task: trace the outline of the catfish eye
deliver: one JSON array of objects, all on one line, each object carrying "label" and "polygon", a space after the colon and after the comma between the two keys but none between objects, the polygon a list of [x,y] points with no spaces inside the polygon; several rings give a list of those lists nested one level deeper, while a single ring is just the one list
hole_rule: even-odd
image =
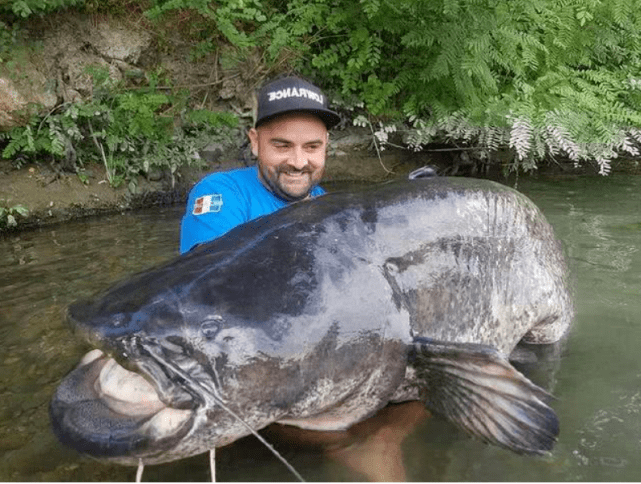
[{"label": "catfish eye", "polygon": [[223,325],[223,320],[221,316],[216,315],[209,319],[208,319],[201,324],[201,331],[204,337],[208,339],[214,339],[221,329]]}]

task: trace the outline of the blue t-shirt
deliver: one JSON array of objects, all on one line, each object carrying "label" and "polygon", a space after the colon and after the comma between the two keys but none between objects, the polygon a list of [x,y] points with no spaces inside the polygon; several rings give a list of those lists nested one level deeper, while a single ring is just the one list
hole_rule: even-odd
[{"label": "blue t-shirt", "polygon": [[[188,199],[186,212],[182,218],[180,240],[180,254],[185,253],[198,244],[210,241],[222,235],[238,225],[278,210],[291,203],[278,197],[263,185],[258,176],[258,170],[256,166],[223,172],[219,172],[208,175],[198,182],[192,189]],[[311,190],[311,196],[317,196],[326,193],[323,189],[317,186]]]}]

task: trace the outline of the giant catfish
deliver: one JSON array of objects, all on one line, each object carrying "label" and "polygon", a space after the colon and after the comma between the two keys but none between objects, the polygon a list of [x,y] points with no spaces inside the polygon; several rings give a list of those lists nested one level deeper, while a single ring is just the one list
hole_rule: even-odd
[{"label": "giant catfish", "polygon": [[550,396],[513,368],[507,358],[518,342],[554,343],[566,335],[574,314],[562,249],[545,217],[529,199],[512,189],[490,181],[436,177],[392,182],[303,201],[246,224],[163,265],[130,277],[93,299],[71,305],[67,314],[75,330],[97,347],[60,384],[49,406],[54,432],[62,442],[84,453],[124,464],[159,463],[187,457],[229,443],[275,422],[323,431],[345,429],[369,417],[389,403],[416,399],[478,438],[524,454],[543,454],[553,448],[559,429],[558,417],[548,405]]}]

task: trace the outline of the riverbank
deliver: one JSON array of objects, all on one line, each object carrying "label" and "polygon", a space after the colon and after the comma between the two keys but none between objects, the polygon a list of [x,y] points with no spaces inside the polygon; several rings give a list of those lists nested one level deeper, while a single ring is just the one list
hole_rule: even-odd
[{"label": "riverbank", "polygon": [[[0,225],[0,236],[77,219],[150,207],[184,203],[191,187],[207,173],[245,166],[242,162],[232,157],[208,163],[203,169],[183,169],[172,179],[162,175],[152,179],[139,176],[136,193],[132,194],[125,183],[115,188],[110,186],[103,166],[97,164],[89,166],[80,174],[56,172],[48,162],[28,164],[17,169],[9,160],[0,160],[0,207],[9,208],[21,205],[29,211],[24,215],[15,214],[17,226]],[[389,149],[382,152],[380,158],[367,147],[365,134],[351,129],[334,134],[326,164],[325,184],[344,182],[379,182],[403,176],[419,166],[434,165],[441,174],[448,175],[479,176],[513,184],[504,178],[498,165],[491,165],[487,171],[477,163],[466,163],[459,151],[449,150],[415,153],[404,150]],[[576,168],[571,162],[561,163],[547,163],[534,172],[519,176],[554,178],[572,176],[597,176],[597,168],[586,165]],[[640,160],[620,159],[612,163],[613,173],[641,174]]]},{"label": "riverbank", "polygon": [[[81,174],[58,172],[47,162],[26,164],[18,169],[8,160],[0,160],[0,207],[8,208],[20,206],[29,210],[25,215],[14,213],[17,224],[13,226],[0,225],[0,235],[22,231],[75,219],[144,208],[185,202],[188,192],[197,181],[208,173],[244,166],[243,162],[233,158],[209,163],[202,169],[183,169],[172,179],[161,174],[154,179],[139,176],[136,193],[132,194],[125,183],[115,188],[109,185],[104,167],[97,164],[85,167]],[[352,181],[364,181],[377,182],[403,175],[417,167],[428,163],[426,158],[409,152],[392,150],[383,152],[380,160],[363,145],[363,138],[352,132],[337,135],[329,154],[326,165],[325,183]]]},{"label": "riverbank", "polygon": [[[260,49],[239,56],[234,47],[222,41],[199,53],[197,61],[193,57],[195,44],[187,31],[174,28],[174,24],[152,24],[137,16],[98,15],[74,11],[64,11],[45,16],[34,16],[21,24],[19,40],[12,54],[20,62],[0,63],[0,129],[24,124],[23,107],[39,104],[50,120],[61,115],[63,106],[92,99],[95,87],[107,88],[112,100],[143,90],[153,81],[155,93],[176,95],[182,89],[189,90],[189,105],[214,112],[234,113],[243,125],[249,124],[253,107],[252,91],[265,79],[284,69],[268,66],[260,55]],[[243,166],[242,162],[234,161],[236,153],[229,153],[228,161],[211,161],[202,169],[182,169],[175,177],[156,172],[154,178],[138,177],[135,195],[128,191],[127,182],[116,188],[110,187],[103,165],[81,165],[75,161],[91,157],[80,152],[81,140],[68,138],[79,151],[72,157],[71,168],[83,170],[79,174],[62,172],[63,160],[53,163],[43,160],[16,168],[14,162],[0,159],[0,235],[85,217],[159,205],[183,203],[192,185],[208,172]],[[380,160],[372,147],[373,127],[359,128],[351,125],[354,113],[346,112],[344,125],[349,127],[332,131],[325,181],[382,181],[403,175],[415,168],[428,164],[435,165],[443,175],[481,176],[503,181],[502,168],[504,163],[513,165],[514,153],[492,154],[491,162],[474,158],[476,152],[468,145],[478,143],[469,139],[459,144],[464,147],[436,146],[419,153],[392,149],[382,151]],[[598,170],[596,163],[583,162],[577,169],[571,161],[540,162],[538,170],[529,176],[557,176],[594,175]],[[611,171],[637,174],[641,171],[638,161],[614,159]],[[175,122],[179,122],[172,99],[163,109],[163,115],[175,117]],[[404,145],[403,136],[397,132],[394,144]],[[166,156],[156,166],[170,167]],[[88,127],[77,124],[74,128],[86,134]],[[145,99],[137,98],[138,106],[144,106]],[[119,142],[134,142],[123,135]],[[100,69],[110,82],[96,74]],[[91,132],[99,126],[89,123]]]}]

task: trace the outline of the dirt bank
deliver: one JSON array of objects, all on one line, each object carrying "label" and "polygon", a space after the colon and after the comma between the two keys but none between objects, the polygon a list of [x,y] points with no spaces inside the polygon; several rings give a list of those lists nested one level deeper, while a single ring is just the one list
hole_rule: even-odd
[{"label": "dirt bank", "polygon": [[[81,176],[71,173],[61,173],[54,171],[49,163],[28,164],[18,169],[8,160],[0,161],[0,207],[10,208],[20,204],[29,210],[26,216],[16,216],[18,224],[14,227],[0,227],[0,235],[85,217],[153,206],[185,202],[189,190],[201,177],[210,172],[243,166],[241,162],[233,160],[213,163],[201,170],[183,170],[172,184],[168,176],[154,181],[139,176],[136,194],[130,194],[125,183],[116,189],[109,185],[104,168],[100,165],[90,165]],[[373,153],[354,150],[350,153],[334,149],[327,159],[325,181],[329,183],[339,181],[381,181],[405,174],[424,163],[424,159],[405,152],[386,152],[379,161]]]},{"label": "dirt bank", "polygon": [[[30,164],[16,170],[9,162],[3,161],[0,164],[0,204],[6,208],[21,205],[29,210],[27,216],[17,216],[18,226],[5,228],[5,231],[17,231],[76,218],[128,209],[131,208],[132,196],[128,194],[126,186],[114,189],[107,183],[104,169],[98,165],[89,169],[85,184],[77,174],[57,174],[46,164]],[[166,191],[161,182],[149,182],[144,179],[141,187],[145,192],[162,193]]]},{"label": "dirt bank", "polygon": [[[0,160],[0,207],[8,208],[20,204],[29,210],[26,216],[16,216],[18,224],[14,227],[0,226],[0,236],[79,218],[155,206],[184,203],[191,186],[207,173],[243,166],[242,162],[232,159],[212,163],[200,170],[183,170],[172,183],[168,176],[154,181],[139,176],[137,194],[131,194],[125,184],[117,188],[110,187],[104,169],[101,165],[90,165],[82,175],[55,172],[49,163],[28,164],[18,169],[8,160]],[[473,176],[481,176],[497,180],[503,179],[499,165],[492,166],[492,171],[479,172],[479,165],[462,164],[454,151],[415,153],[399,150],[383,151],[380,159],[360,143],[341,142],[340,135],[330,150],[326,165],[325,183],[352,181],[378,182],[405,175],[415,168],[429,164],[437,167],[440,173]],[[560,177],[571,176],[596,176],[596,168],[588,164],[576,169],[571,162],[547,164],[528,176]],[[612,173],[641,174],[640,160],[620,159],[613,162]]]},{"label": "dirt bank", "polygon": [[[201,108],[234,112],[246,121],[251,110],[250,93],[265,78],[272,74],[257,55],[238,61],[232,51],[222,46],[196,62],[189,60],[193,45],[180,40],[177,33],[169,30],[162,50],[148,30],[126,18],[114,18],[65,12],[42,19],[34,17],[24,27],[28,39],[20,56],[20,76],[5,74],[6,81],[0,84],[14,86],[17,91],[0,92],[0,110],[7,112],[34,101],[44,105],[48,113],[54,106],[92,97],[93,80],[86,70],[88,66],[103,66],[115,82],[126,80],[136,86],[146,71],[162,71],[172,86],[190,87],[192,97],[198,100]],[[203,170],[182,171],[174,184],[169,177],[151,180],[140,176],[136,193],[132,195],[125,184],[118,188],[110,188],[102,165],[88,166],[82,175],[57,172],[53,165],[45,161],[16,168],[10,161],[0,160],[0,235],[77,218],[163,204],[183,203],[191,186],[206,173],[243,165],[232,160],[212,163]],[[428,164],[442,168],[440,173],[501,178],[501,162],[509,163],[510,156],[495,155],[492,165],[473,159],[474,153],[470,148],[438,148],[419,154],[404,151],[386,150],[379,161],[375,152],[366,148],[373,138],[370,129],[350,127],[332,131],[325,181],[329,182],[355,180],[380,181],[404,175],[414,168]],[[591,169],[589,163],[576,170],[571,163],[552,162],[539,169],[538,174],[566,175],[585,174]],[[16,214],[17,226],[7,228],[1,211],[18,206],[29,209],[25,218]],[[623,166],[626,173],[639,174],[639,162],[627,160],[614,160],[613,173]],[[2,103],[21,98],[19,105],[11,107]],[[17,123],[20,119],[5,119],[5,128]],[[7,70],[7,65],[0,65],[0,82]],[[31,93],[38,85],[41,91]]]}]

